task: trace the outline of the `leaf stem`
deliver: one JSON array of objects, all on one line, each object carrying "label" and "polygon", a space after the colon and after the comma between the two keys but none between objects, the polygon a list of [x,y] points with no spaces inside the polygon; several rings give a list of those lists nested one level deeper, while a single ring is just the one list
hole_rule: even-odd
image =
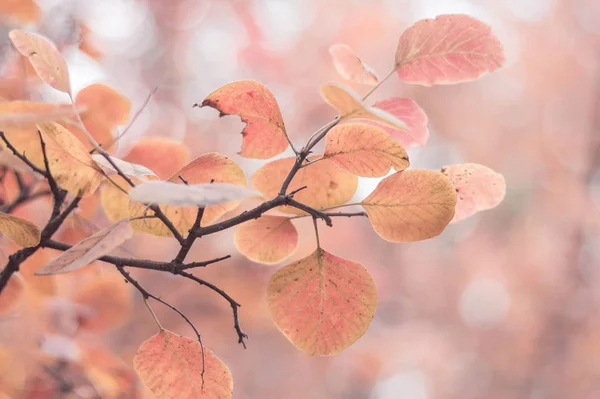
[{"label": "leaf stem", "polygon": [[395,66],[391,71],[389,71],[387,75],[382,79],[374,86],[363,96],[362,101],[364,101],[378,89],[385,82],[391,77],[396,70]]}]

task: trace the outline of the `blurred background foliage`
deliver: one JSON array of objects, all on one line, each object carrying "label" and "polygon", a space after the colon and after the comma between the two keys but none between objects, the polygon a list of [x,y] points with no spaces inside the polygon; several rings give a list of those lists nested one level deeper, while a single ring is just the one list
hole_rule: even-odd
[{"label": "blurred background foliage", "polygon": [[[383,75],[391,68],[400,32],[417,20],[445,13],[466,13],[489,23],[506,48],[506,67],[473,83],[428,88],[408,85],[392,78],[373,99],[398,96],[414,98],[429,115],[431,138],[426,147],[409,149],[412,167],[438,169],[450,163],[473,162],[485,164],[507,177],[507,197],[499,207],[448,227],[440,237],[420,243],[394,244],[382,241],[364,219],[335,220],[334,229],[321,229],[321,243],[328,251],[364,264],[373,275],[379,291],[379,306],[369,331],[341,355],[323,358],[306,356],[290,344],[271,322],[266,305],[266,284],[275,267],[254,264],[235,252],[231,230],[198,241],[188,260],[203,260],[230,253],[233,259],[198,272],[231,294],[241,305],[241,323],[250,338],[247,351],[236,343],[229,305],[209,291],[172,276],[134,271],[139,280],[192,317],[205,342],[232,369],[235,398],[445,398],[600,398],[600,201],[600,2],[594,0],[142,0],[0,0],[1,95],[8,99],[29,98],[63,102],[62,93],[26,84],[22,68],[16,67],[6,32],[15,27],[36,30],[53,40],[64,52],[70,68],[74,92],[93,82],[107,83],[132,100],[132,113],[140,108],[152,90],[157,89],[115,153],[124,157],[140,137],[166,137],[186,144],[192,157],[214,150],[234,158],[249,175],[264,162],[239,158],[241,123],[237,117],[218,118],[215,110],[191,108],[211,91],[233,80],[255,79],[267,85],[277,97],[293,142],[301,145],[313,131],[335,115],[319,96],[319,85],[339,81],[327,49],[336,42],[348,43],[366,63]],[[108,332],[77,334],[78,345],[101,345],[122,361],[126,374],[138,345],[157,330],[138,295],[131,291],[132,308],[121,326]],[[169,261],[177,247],[172,240],[140,235],[126,245],[123,253]],[[301,245],[292,259],[308,256],[315,246],[310,221],[300,220]],[[176,315],[157,306],[158,316],[169,330],[194,336]],[[78,276],[65,276],[56,295],[72,296]],[[377,179],[362,179],[357,199],[365,197],[377,184]],[[85,214],[91,225],[107,225],[100,208]],[[21,329],[32,331],[38,323],[21,313]],[[12,337],[1,337],[1,346],[17,345]],[[48,208],[27,208],[45,219]],[[131,397],[131,393],[116,390],[114,397]]]}]

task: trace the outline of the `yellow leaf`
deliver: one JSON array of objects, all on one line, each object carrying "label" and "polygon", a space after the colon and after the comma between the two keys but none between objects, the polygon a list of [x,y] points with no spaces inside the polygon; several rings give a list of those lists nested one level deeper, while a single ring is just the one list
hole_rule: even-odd
[{"label": "yellow leaf", "polygon": [[[288,193],[305,186],[307,187],[294,195],[294,199],[316,209],[344,204],[355,194],[358,184],[358,177],[338,167],[330,160],[324,159],[299,170],[289,186]],[[267,197],[272,198],[277,195],[284,180],[295,162],[295,157],[290,157],[269,162],[255,172],[252,178],[252,185]],[[302,214],[305,212],[289,207],[282,207],[281,210],[296,214]]]},{"label": "yellow leaf", "polygon": [[40,231],[36,225],[28,221],[12,215],[0,212],[0,231],[20,246],[27,247],[36,246],[40,241]]},{"label": "yellow leaf", "polygon": [[456,204],[456,195],[454,187],[449,179],[439,172],[424,170],[409,170],[398,172],[382,180],[371,194],[361,202],[376,232],[387,241],[398,242],[408,242],[424,240],[439,235],[453,218]]},{"label": "yellow leaf", "polygon": [[403,170],[409,166],[408,156],[402,145],[392,138],[386,131],[371,125],[356,123],[349,123],[335,126],[327,135],[324,158],[330,159],[340,167],[356,175],[366,177],[378,177],[385,176],[392,166],[397,171]]},{"label": "yellow leaf", "polygon": [[55,46],[47,39],[39,35],[25,32],[21,30],[16,29],[9,32],[9,37],[17,49],[23,56],[28,57],[36,72],[42,81],[60,91],[70,94],[71,91],[68,68],[65,60]]}]

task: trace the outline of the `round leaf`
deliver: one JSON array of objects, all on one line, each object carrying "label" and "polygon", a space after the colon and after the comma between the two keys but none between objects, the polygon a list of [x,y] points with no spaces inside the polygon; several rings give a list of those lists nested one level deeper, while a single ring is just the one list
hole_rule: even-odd
[{"label": "round leaf", "polygon": [[161,331],[141,344],[134,358],[134,367],[143,382],[154,394],[159,399],[224,399],[232,397],[233,383],[231,374],[227,366],[206,347],[202,347],[198,341],[183,337],[166,330]]},{"label": "round leaf", "polygon": [[358,83],[363,83],[367,85],[376,85],[379,81],[377,76],[373,70],[361,60],[349,46],[345,44],[335,44],[330,47],[329,51],[333,59],[334,66],[339,74],[345,79]]},{"label": "round leaf", "polygon": [[471,163],[446,166],[440,171],[449,178],[454,185],[457,197],[456,211],[452,221],[454,222],[462,220],[478,212],[496,207],[504,198],[506,191],[506,185],[504,177],[500,174],[485,166]]},{"label": "round leaf", "polygon": [[424,170],[409,170],[398,172],[382,180],[371,194],[361,202],[376,232],[387,241],[398,242],[408,242],[424,240],[439,235],[453,218],[456,201],[456,194],[453,186],[449,179],[439,172]]},{"label": "round leaf", "polygon": [[280,269],[271,277],[268,287],[268,305],[273,320],[284,335],[301,350],[311,355],[330,355],[340,352],[352,344],[365,333],[374,315],[377,304],[377,295],[375,285],[371,277],[362,265],[333,255],[319,248],[314,253],[307,257]]},{"label": "round leaf", "polygon": [[327,136],[324,157],[331,160],[340,167],[356,175],[366,177],[378,177],[385,176],[393,166],[398,172],[410,166],[408,156],[401,144],[391,138],[387,132],[375,126],[358,123],[347,123],[349,124],[338,125],[331,129]]}]

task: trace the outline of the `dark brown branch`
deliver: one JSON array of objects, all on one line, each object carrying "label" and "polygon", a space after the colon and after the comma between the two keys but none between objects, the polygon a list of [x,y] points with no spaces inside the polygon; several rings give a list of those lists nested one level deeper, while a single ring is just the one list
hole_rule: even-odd
[{"label": "dark brown branch", "polygon": [[354,216],[368,217],[367,213],[365,212],[336,212],[332,213],[325,213],[330,217],[356,217]]},{"label": "dark brown branch", "polygon": [[196,282],[201,285],[206,286],[220,295],[229,302],[233,313],[234,327],[238,336],[238,343],[242,344],[245,349],[246,345],[244,339],[247,339],[248,337],[241,329],[240,325],[239,320],[238,310],[241,305],[237,302],[230,296],[224,291],[213,284],[199,278],[190,273],[180,270],[175,273],[180,275]]},{"label": "dark brown branch", "polygon": [[23,154],[19,153],[19,151],[10,143],[6,137],[4,132],[0,131],[0,139],[2,139],[11,152],[18,158],[30,167],[34,171],[38,173],[47,178],[48,178],[48,174],[43,169],[39,168],[34,164]]},{"label": "dark brown branch", "polygon": [[[192,233],[196,230],[200,228],[201,221],[204,214],[205,207],[199,207],[197,213],[195,221],[192,227],[191,227],[187,236],[184,240],[181,246],[180,250],[176,256],[173,260],[173,263],[178,264],[183,263],[185,259],[197,237],[197,236]],[[185,181],[180,175],[180,177],[184,182],[187,186],[187,181]]]}]

